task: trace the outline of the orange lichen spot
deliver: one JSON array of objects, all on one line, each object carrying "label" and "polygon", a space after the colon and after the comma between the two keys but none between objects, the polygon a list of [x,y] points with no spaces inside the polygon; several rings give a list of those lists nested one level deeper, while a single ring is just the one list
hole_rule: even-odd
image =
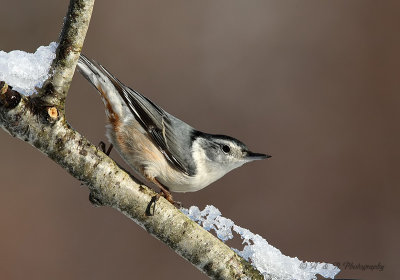
[{"label": "orange lichen spot", "polygon": [[56,119],[58,116],[58,109],[57,111],[56,107],[49,107],[48,110],[48,114],[52,119]]}]

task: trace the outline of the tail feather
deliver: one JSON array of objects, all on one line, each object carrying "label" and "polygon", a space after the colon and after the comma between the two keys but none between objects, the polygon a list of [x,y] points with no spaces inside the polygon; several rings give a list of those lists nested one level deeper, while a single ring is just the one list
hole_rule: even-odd
[{"label": "tail feather", "polygon": [[107,109],[110,110],[112,107],[113,112],[121,116],[124,108],[125,104],[114,84],[112,80],[112,76],[109,72],[96,62],[92,60],[81,54],[77,64],[77,68],[84,78],[88,80],[98,91],[102,97]]}]

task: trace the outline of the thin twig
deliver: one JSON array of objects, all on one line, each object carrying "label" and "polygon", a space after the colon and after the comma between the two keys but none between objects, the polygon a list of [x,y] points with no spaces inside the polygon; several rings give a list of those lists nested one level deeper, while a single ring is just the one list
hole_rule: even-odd
[{"label": "thin twig", "polygon": [[50,104],[54,106],[58,106],[60,110],[63,114],[65,99],[74,74],[77,61],[80,55],[89,25],[95,0],[71,0],[68,8],[68,12],[65,18],[59,40],[59,44],[56,51],[56,57],[51,68],[53,73],[49,80],[44,85],[41,91],[41,94],[45,103]]}]

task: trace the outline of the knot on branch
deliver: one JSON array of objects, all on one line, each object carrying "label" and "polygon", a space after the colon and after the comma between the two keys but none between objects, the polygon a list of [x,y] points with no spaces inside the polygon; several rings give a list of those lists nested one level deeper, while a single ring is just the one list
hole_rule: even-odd
[{"label": "knot on branch", "polygon": [[48,107],[47,111],[49,116],[51,119],[55,120],[57,119],[59,114],[58,115],[58,111],[56,107]]},{"label": "knot on branch", "polygon": [[12,109],[16,107],[20,102],[21,101],[21,97],[20,93],[17,92],[11,89],[13,88],[3,81],[1,81],[0,84],[0,106],[2,106],[8,109]]},{"label": "knot on branch", "polygon": [[100,195],[95,191],[97,190],[90,190],[89,196],[89,200],[93,206],[97,207],[104,206],[104,204],[100,198]]},{"label": "knot on branch", "polygon": [[29,96],[26,103],[27,107],[32,114],[39,118],[40,121],[45,124],[52,124],[56,122],[60,118],[61,114],[59,109],[54,105],[50,103],[41,96],[40,95],[36,95],[34,96]]}]

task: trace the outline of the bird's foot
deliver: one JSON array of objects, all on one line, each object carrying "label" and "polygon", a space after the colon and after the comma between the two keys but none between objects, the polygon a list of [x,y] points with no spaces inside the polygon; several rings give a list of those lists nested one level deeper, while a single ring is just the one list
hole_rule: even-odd
[{"label": "bird's foot", "polygon": [[160,191],[157,196],[161,196],[161,195],[172,204],[178,207],[181,207],[182,205],[180,202],[174,201],[172,196],[170,192],[168,187],[163,185],[163,184],[159,182],[156,178],[153,178],[151,181],[160,188]]},{"label": "bird's foot", "polygon": [[157,194],[158,198],[160,196],[162,196],[168,201],[172,204],[176,206],[177,208],[181,208],[182,207],[182,203],[177,201],[174,201],[172,196],[170,192],[163,189],[161,189],[159,193]]},{"label": "bird's foot", "polygon": [[146,209],[146,215],[149,216],[153,216],[155,212],[156,203],[161,196],[163,197],[173,205],[177,207],[177,208],[181,208],[182,207],[182,203],[177,201],[174,201],[172,196],[170,192],[165,190],[161,189],[159,193],[151,198],[151,200],[148,205]]},{"label": "bird's foot", "polygon": [[113,144],[110,144],[107,150],[106,148],[106,144],[102,141],[98,144],[97,148],[98,148],[104,153],[108,156],[109,156],[113,147]]}]

